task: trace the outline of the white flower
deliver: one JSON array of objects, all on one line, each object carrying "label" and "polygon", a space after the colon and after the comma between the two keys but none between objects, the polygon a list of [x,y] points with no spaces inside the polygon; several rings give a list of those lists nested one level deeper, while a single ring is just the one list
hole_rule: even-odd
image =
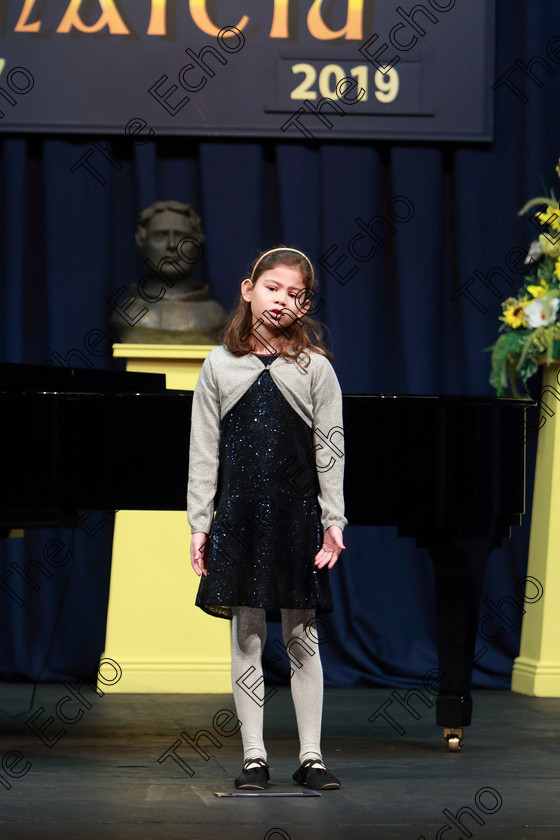
[{"label": "white flower", "polygon": [[534,300],[524,308],[524,312],[528,327],[533,328],[548,326],[555,322],[560,304],[560,298],[556,297],[551,300],[546,296]]},{"label": "white flower", "polygon": [[542,256],[544,252],[540,240],[534,240],[531,244],[527,255],[525,259],[525,264],[531,264]]}]

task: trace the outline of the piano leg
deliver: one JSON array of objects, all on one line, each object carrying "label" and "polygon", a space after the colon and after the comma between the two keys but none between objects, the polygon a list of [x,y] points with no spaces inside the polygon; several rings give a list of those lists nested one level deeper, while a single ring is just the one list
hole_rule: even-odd
[{"label": "piano leg", "polygon": [[436,611],[439,672],[432,682],[434,693],[438,694],[436,705],[436,725],[444,727],[444,738],[450,751],[459,751],[463,743],[462,728],[471,725],[472,710],[471,683],[473,665],[481,658],[485,651],[475,653],[475,647],[482,580],[487,557],[495,544],[488,540],[462,539],[435,546],[427,546],[433,566],[435,578]]}]

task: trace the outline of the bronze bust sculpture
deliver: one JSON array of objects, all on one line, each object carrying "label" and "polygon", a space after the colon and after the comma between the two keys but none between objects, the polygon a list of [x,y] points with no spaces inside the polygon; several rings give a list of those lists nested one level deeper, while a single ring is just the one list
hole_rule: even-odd
[{"label": "bronze bust sculpture", "polygon": [[216,344],[227,313],[220,305],[211,299],[209,285],[195,280],[193,276],[193,267],[203,256],[204,237],[198,215],[186,204],[174,201],[158,201],[140,213],[135,237],[137,246],[149,273],[137,283],[131,285],[131,292],[148,311],[132,326],[115,311],[110,321],[118,330],[121,341],[128,343],[167,344]]}]

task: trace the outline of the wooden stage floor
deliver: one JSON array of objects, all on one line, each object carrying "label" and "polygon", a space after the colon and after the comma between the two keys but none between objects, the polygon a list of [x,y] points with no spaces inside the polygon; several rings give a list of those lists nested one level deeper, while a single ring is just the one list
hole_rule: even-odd
[{"label": "wooden stage floor", "polygon": [[[473,727],[465,730],[465,746],[460,754],[447,753],[435,721],[435,709],[416,697],[416,718],[391,696],[391,688],[326,689],[323,728],[323,753],[328,767],[339,777],[343,786],[339,791],[324,791],[320,797],[282,798],[215,798],[214,792],[231,792],[242,762],[240,734],[225,734],[235,723],[232,695],[96,695],[83,687],[81,704],[63,684],[38,686],[30,711],[31,686],[0,684],[0,839],[5,840],[64,840],[78,838],[113,840],[173,838],[204,840],[373,840],[461,840],[537,840],[560,837],[560,699],[536,699],[506,692],[474,691]],[[265,703],[265,736],[271,768],[271,791],[301,791],[290,778],[298,765],[296,727],[289,689],[281,688]],[[373,724],[367,720],[392,699],[386,709],[395,723],[380,716]],[[212,737],[198,738],[198,751],[188,740],[204,729]]]}]

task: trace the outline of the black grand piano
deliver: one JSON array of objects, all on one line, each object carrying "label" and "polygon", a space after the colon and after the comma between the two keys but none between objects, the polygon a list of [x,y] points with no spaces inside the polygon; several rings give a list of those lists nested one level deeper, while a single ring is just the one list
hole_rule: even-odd
[{"label": "black grand piano", "polygon": [[79,527],[84,511],[129,509],[185,510],[187,461],[177,457],[178,452],[188,452],[192,393],[166,389],[165,375],[12,364],[0,364],[0,468],[4,474],[0,486],[0,536],[10,529],[37,527]]},{"label": "black grand piano", "polygon": [[[436,719],[450,751],[459,751],[463,742],[463,728],[471,724],[472,704],[470,690],[481,586],[487,557],[521,520],[524,509],[525,473],[525,411],[532,401],[518,399],[433,396],[344,395],[344,413],[346,460],[345,485],[346,514],[351,525],[395,525],[400,536],[415,538],[417,546],[428,550],[434,569],[439,670],[430,683],[436,698]],[[0,463],[3,474],[0,484],[0,537],[6,537],[13,528],[79,526],[85,511],[129,509],[184,510],[186,505],[187,459],[192,392],[166,391],[163,375],[5,364],[0,365]]]},{"label": "black grand piano", "polygon": [[459,751],[463,743],[463,728],[471,724],[472,702],[470,691],[482,581],[487,558],[510,534],[512,526],[520,524],[525,504],[525,411],[534,404],[531,400],[461,396],[344,396],[344,426],[346,457],[345,492],[346,514],[352,525],[396,525],[398,536],[415,538],[417,547],[427,549],[434,569],[438,660],[438,674],[430,676],[425,684],[436,695],[436,723],[444,728],[444,737],[450,751]]}]

